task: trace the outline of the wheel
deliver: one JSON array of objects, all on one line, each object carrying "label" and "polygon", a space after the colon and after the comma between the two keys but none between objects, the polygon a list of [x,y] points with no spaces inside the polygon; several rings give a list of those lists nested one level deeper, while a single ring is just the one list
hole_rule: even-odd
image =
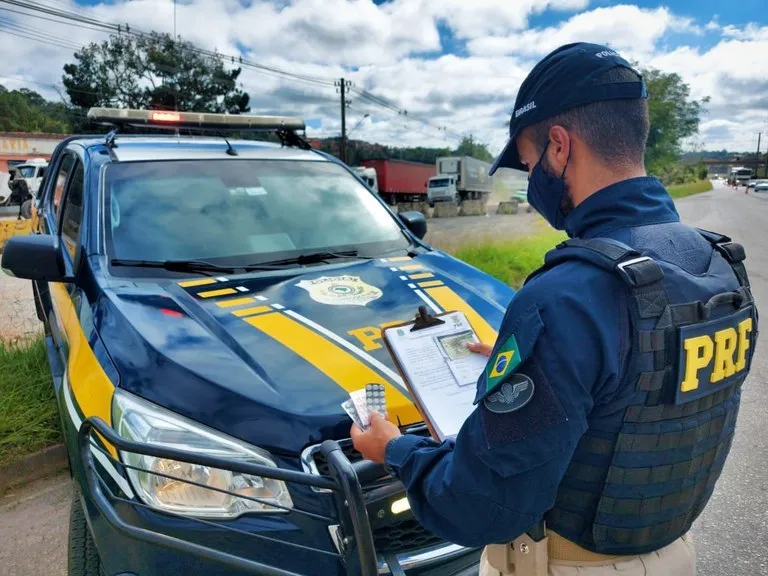
[{"label": "wheel", "polygon": [[32,199],[27,200],[21,205],[20,212],[23,218],[28,219],[32,218]]},{"label": "wheel", "polygon": [[104,574],[98,553],[87,523],[85,515],[81,505],[79,489],[74,488],[70,516],[68,544],[68,576],[103,576]]}]

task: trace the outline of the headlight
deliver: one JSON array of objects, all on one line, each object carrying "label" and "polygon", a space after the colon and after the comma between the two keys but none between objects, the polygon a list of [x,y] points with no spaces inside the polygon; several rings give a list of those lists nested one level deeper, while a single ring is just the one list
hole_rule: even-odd
[{"label": "headlight", "polygon": [[[120,456],[126,464],[180,479],[176,480],[150,473],[126,468],[129,479],[143,501],[157,509],[201,517],[232,518],[248,512],[283,512],[269,503],[291,508],[292,502],[285,483],[281,481],[168,459],[121,451]],[[275,467],[274,463],[266,452],[194,422],[122,390],[116,390],[113,402],[113,425],[119,435],[133,441],[188,451],[200,455],[212,456]],[[229,494],[193,485],[180,480],[185,480],[233,493]],[[261,499],[269,504],[263,504],[235,496],[234,494]]]}]

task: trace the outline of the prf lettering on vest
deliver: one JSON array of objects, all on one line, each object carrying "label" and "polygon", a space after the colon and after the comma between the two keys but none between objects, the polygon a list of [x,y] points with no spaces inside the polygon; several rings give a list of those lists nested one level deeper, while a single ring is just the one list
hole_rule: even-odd
[{"label": "prf lettering on vest", "polygon": [[745,369],[747,365],[747,352],[751,346],[750,337],[753,327],[753,321],[750,317],[739,322],[736,328],[730,327],[715,332],[713,337],[706,335],[687,338],[683,341],[683,347],[686,355],[685,368],[685,376],[680,387],[681,392],[687,392],[698,389],[700,385],[699,372],[712,364],[712,369],[709,379],[710,383],[715,384]]}]

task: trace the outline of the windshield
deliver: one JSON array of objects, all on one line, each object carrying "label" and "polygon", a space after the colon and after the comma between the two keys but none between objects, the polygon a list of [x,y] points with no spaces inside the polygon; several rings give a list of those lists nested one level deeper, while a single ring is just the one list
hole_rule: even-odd
[{"label": "windshield", "polygon": [[35,176],[36,166],[24,166],[17,168],[17,170],[22,178],[32,178]]},{"label": "windshield", "polygon": [[435,188],[448,186],[449,182],[449,179],[445,178],[441,179],[434,179],[429,181],[429,188]]},{"label": "windshield", "polygon": [[737,173],[738,176],[747,176],[751,177],[752,173],[751,170],[747,169],[745,170],[738,170]]},{"label": "windshield", "polygon": [[161,261],[226,259],[226,264],[252,264],[320,250],[344,248],[358,250],[361,255],[374,256],[409,246],[409,241],[390,214],[370,192],[340,166],[329,162],[256,160],[214,160],[205,162],[189,161],[113,163],[106,170],[107,229],[111,233],[107,243],[111,258]]}]

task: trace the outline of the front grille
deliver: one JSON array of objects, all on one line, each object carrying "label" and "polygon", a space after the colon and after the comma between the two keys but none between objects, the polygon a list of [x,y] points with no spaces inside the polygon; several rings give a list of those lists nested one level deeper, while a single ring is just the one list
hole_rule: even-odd
[{"label": "front grille", "polygon": [[[314,468],[313,473],[323,476],[330,476],[330,470],[327,462],[324,456],[319,449],[320,444],[306,449],[304,453],[309,452]],[[357,462],[363,459],[362,455],[353,446],[351,439],[343,439],[337,441],[345,456],[352,462]],[[403,430],[404,433],[413,434],[426,437],[429,436],[429,432],[425,425],[417,425]]]},{"label": "front grille", "polygon": [[380,554],[391,553],[398,554],[444,544],[442,539],[426,531],[415,518],[409,518],[393,525],[382,527],[373,531],[375,549]]},{"label": "front grille", "polygon": [[[408,516],[395,523],[373,529],[373,538],[376,551],[380,554],[392,553],[398,554],[437,546],[446,543],[442,539],[426,531],[414,517]],[[319,449],[319,444],[306,449],[302,456],[306,468],[316,475],[330,476],[330,468],[325,458]],[[345,456],[353,463],[362,460],[362,455],[354,447],[350,438],[337,441]],[[429,436],[429,432],[425,425],[416,425],[402,432],[424,436]],[[383,483],[390,482],[392,479],[379,481]],[[375,486],[367,486],[369,490]]]},{"label": "front grille", "polygon": [[[311,455],[318,474],[322,476],[330,476],[330,468],[324,455],[318,450],[317,450]],[[340,440],[338,443],[346,457],[352,462],[357,462],[363,459],[362,454],[357,451],[350,440]]]}]

